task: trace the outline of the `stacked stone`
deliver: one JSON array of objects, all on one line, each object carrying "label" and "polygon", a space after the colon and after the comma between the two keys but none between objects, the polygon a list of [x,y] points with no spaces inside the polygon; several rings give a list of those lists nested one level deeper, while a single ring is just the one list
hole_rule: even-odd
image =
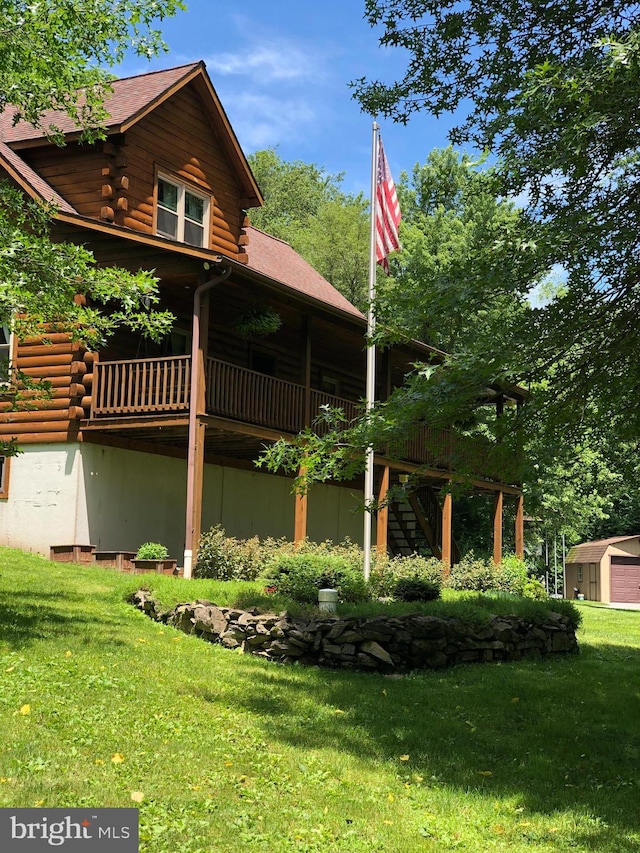
[{"label": "stacked stone", "polygon": [[543,624],[535,624],[515,616],[492,617],[486,626],[474,627],[456,620],[413,614],[391,617],[379,616],[368,618],[321,616],[305,618],[291,616],[287,613],[267,614],[218,606],[204,599],[178,605],[170,611],[161,612],[146,590],[140,590],[131,598],[134,604],[152,618],[230,649],[237,649],[280,662],[298,661],[303,664],[386,672],[438,668],[463,663],[519,660],[523,658],[540,658],[557,653],[573,653],[578,651],[574,628],[568,618],[550,611]]}]

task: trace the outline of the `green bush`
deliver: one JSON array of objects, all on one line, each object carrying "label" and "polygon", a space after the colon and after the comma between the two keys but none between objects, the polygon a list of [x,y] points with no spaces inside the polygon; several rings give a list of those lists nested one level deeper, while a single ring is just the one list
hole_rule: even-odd
[{"label": "green bush", "polygon": [[194,570],[195,577],[222,580],[255,580],[261,573],[262,567],[260,543],[258,537],[242,540],[227,536],[225,531],[220,525],[216,525],[202,535],[200,539],[197,560]]},{"label": "green bush", "polygon": [[538,580],[532,577],[528,577],[524,585],[522,594],[524,597],[536,600],[547,600],[548,595],[544,585]]},{"label": "green bush", "polygon": [[457,563],[452,566],[445,583],[450,588],[455,590],[485,592],[496,588],[496,568],[494,563],[474,557],[473,552],[469,552]]},{"label": "green bush", "polygon": [[136,555],[135,559],[140,560],[148,559],[151,560],[162,560],[168,558],[168,549],[160,543],[148,542],[140,546]]},{"label": "green bush", "polygon": [[525,562],[514,555],[505,555],[500,565],[496,567],[493,563],[495,577],[493,588],[516,595],[523,595],[525,586],[528,579],[528,572]]},{"label": "green bush", "polygon": [[272,562],[269,568],[269,578],[276,587],[278,592],[304,604],[316,604],[318,596],[318,590],[324,588],[338,589],[342,602],[359,602],[368,600],[370,596],[368,584],[365,580],[361,565],[357,569],[341,554],[310,552],[303,553],[282,554]]},{"label": "green bush", "polygon": [[409,556],[398,556],[392,559],[378,559],[372,567],[370,576],[371,586],[374,595],[381,598],[395,597],[394,592],[397,581],[403,578],[419,578],[433,584],[440,591],[446,566],[440,561],[434,558],[428,558],[416,554]]},{"label": "green bush", "polygon": [[501,564],[496,566],[492,560],[477,559],[470,551],[458,564],[451,567],[450,573],[445,582],[446,586],[454,590],[484,592],[495,591],[533,599],[542,600],[547,598],[546,590],[540,582],[530,576],[525,562],[513,554],[504,556]]},{"label": "green bush", "polygon": [[423,601],[432,601],[439,598],[441,590],[441,583],[417,576],[410,577],[401,577],[397,579],[393,587],[392,595],[395,600],[408,602]]}]

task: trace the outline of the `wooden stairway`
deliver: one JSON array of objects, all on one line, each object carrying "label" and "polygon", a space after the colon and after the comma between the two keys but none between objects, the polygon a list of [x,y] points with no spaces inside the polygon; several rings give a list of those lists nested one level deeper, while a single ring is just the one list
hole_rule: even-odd
[{"label": "wooden stairway", "polygon": [[[403,499],[389,503],[388,528],[388,546],[393,555],[407,556],[413,553],[431,554],[438,559],[442,559],[442,511],[434,489],[425,485],[405,495]],[[458,562],[460,557],[458,548],[454,540],[452,544],[452,562]]]}]

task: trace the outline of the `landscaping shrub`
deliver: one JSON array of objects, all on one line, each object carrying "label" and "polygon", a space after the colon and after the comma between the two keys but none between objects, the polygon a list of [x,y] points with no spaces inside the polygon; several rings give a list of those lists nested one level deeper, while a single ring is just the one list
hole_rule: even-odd
[{"label": "landscaping shrub", "polygon": [[[363,549],[348,538],[337,544],[330,540],[318,543],[305,539],[299,543],[294,543],[284,538],[278,539],[266,538],[261,544],[261,553],[265,574],[269,575],[272,567],[283,556],[289,555],[312,554],[338,556],[342,558],[355,570],[363,571]],[[372,559],[374,562],[376,558],[372,553]]]},{"label": "landscaping shrub", "polygon": [[524,584],[523,593],[522,593],[524,597],[536,600],[544,600],[548,598],[548,595],[545,586],[538,580],[532,577],[528,577]]},{"label": "landscaping shrub", "polygon": [[441,590],[441,583],[417,576],[410,577],[401,577],[396,580],[392,590],[392,595],[395,600],[408,602],[421,601],[432,601],[439,598]]},{"label": "landscaping shrub", "polygon": [[495,573],[495,565],[485,560],[475,557],[474,552],[470,552],[459,561],[451,567],[446,583],[448,587],[455,590],[483,592],[496,588]]},{"label": "landscaping shrub", "polygon": [[140,546],[136,555],[135,559],[139,560],[143,560],[147,559],[152,560],[162,560],[168,558],[168,549],[160,543],[148,542]]},{"label": "landscaping shrub", "polygon": [[361,565],[356,569],[345,557],[338,554],[311,552],[306,553],[282,554],[270,565],[269,576],[278,592],[304,604],[316,604],[318,596],[318,590],[324,588],[333,588],[339,591],[341,600],[347,602],[359,602],[368,600],[370,596],[368,585],[365,581]]},{"label": "landscaping shrub", "polygon": [[227,536],[225,531],[220,525],[216,525],[200,537],[197,561],[194,570],[195,577],[222,580],[254,580],[261,574],[262,568],[260,543],[258,537],[242,540]]},{"label": "landscaping shrub", "polygon": [[497,566],[490,560],[477,559],[471,551],[459,563],[452,566],[445,585],[451,589],[481,592],[498,591],[524,597],[541,600],[547,597],[546,592],[542,584],[530,576],[525,562],[514,555],[505,555],[501,564]]},{"label": "landscaping shrub", "polygon": [[383,598],[395,597],[394,590],[398,580],[405,578],[410,579],[417,578],[427,581],[438,589],[438,595],[442,586],[446,565],[435,558],[428,558],[415,554],[410,556],[399,556],[392,559],[379,558],[371,569],[371,587],[375,596]]},{"label": "landscaping shrub", "polygon": [[506,592],[516,595],[523,595],[525,586],[528,579],[528,572],[525,562],[514,555],[504,555],[502,562],[498,567],[493,564],[494,578],[494,588]]}]

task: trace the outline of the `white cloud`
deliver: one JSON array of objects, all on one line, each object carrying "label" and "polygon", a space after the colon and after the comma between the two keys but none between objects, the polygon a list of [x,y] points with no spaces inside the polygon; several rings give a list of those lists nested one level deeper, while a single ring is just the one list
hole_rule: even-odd
[{"label": "white cloud", "polygon": [[249,151],[277,145],[282,142],[299,139],[307,132],[316,119],[315,112],[303,98],[282,99],[268,95],[259,95],[236,92],[230,100],[227,95],[223,100],[229,104],[229,116],[242,146],[245,150]]},{"label": "white cloud", "polygon": [[313,57],[310,52],[303,50],[293,43],[283,40],[272,41],[267,45],[257,45],[248,43],[239,51],[212,55],[206,61],[207,67],[214,73],[226,76],[243,76],[251,79],[253,84],[263,86],[275,82],[281,83],[287,81],[291,83],[304,81],[316,76],[319,72],[317,57]]}]

